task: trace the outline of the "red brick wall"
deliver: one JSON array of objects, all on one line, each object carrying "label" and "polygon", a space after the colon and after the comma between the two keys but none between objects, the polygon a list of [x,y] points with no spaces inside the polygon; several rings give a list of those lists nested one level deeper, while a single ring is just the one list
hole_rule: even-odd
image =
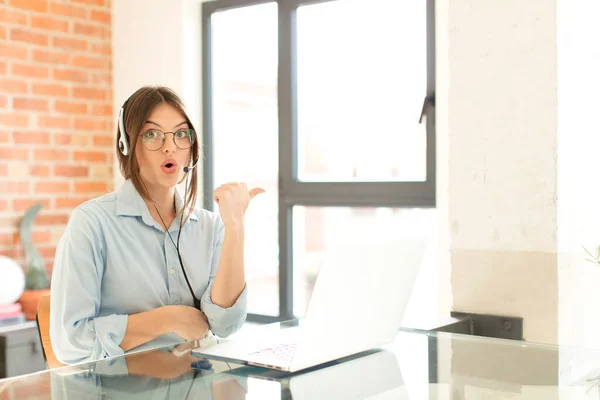
[{"label": "red brick wall", "polygon": [[111,0],[0,0],[0,254],[14,258],[23,266],[24,256],[18,237],[18,223],[24,212],[32,204],[41,200],[43,208],[35,222],[33,237],[39,252],[45,260],[47,269],[51,270],[56,245],[63,231],[73,208],[83,201],[112,190],[114,147],[112,109]]}]

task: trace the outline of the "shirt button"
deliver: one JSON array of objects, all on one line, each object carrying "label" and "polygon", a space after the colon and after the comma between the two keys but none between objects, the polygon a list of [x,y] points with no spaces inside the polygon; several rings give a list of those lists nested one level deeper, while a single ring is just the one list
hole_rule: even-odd
[{"label": "shirt button", "polygon": [[175,269],[171,268],[169,272],[170,272],[171,275],[174,275],[175,273]]}]

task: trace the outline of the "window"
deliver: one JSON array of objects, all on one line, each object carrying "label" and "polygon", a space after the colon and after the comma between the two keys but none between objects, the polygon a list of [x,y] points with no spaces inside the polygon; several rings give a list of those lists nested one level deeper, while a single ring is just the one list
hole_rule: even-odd
[{"label": "window", "polygon": [[426,32],[426,9],[422,2],[403,2],[396,0],[341,0],[298,7],[297,14],[298,178],[302,181],[426,181],[426,129],[418,120],[427,83],[426,45],[416,40],[402,40]]},{"label": "window", "polygon": [[[267,189],[258,201],[253,202],[247,215],[246,270],[249,292],[249,320],[268,322],[293,318],[304,314],[323,254],[331,243],[343,239],[348,226],[378,234],[386,234],[428,226],[435,203],[435,136],[433,2],[400,2],[396,0],[285,0],[273,1],[247,0],[217,0],[203,3],[203,92],[204,199],[212,199],[212,190],[221,183],[238,180]],[[215,210],[215,203],[207,201],[206,208]]]},{"label": "window", "polygon": [[[278,10],[276,2],[249,7],[237,8],[212,14],[212,128],[212,146],[204,150],[205,155],[211,151],[214,160],[210,168],[215,185],[235,181],[245,182],[250,186],[259,186],[267,190],[258,201],[252,202],[246,220],[246,238],[245,261],[249,298],[249,313],[273,316],[279,316],[278,206],[277,184],[278,174],[277,55],[277,20]],[[207,194],[207,199],[213,198]]]}]

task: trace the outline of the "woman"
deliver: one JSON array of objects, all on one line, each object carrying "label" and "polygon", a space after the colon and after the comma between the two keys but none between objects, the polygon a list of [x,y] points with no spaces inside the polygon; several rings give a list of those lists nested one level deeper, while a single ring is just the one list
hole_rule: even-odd
[{"label": "woman", "polygon": [[[250,200],[264,189],[256,188],[249,191],[243,183],[228,183],[216,189],[212,195],[219,206],[219,215],[195,207],[198,182],[197,163],[201,155],[196,134],[181,100],[172,90],[162,87],[142,87],[123,104],[119,119],[117,151],[121,171],[126,180],[120,190],[86,202],[75,209],[57,248],[52,278],[50,333],[53,349],[59,361],[70,364],[118,355],[145,344],[147,348],[184,340],[199,340],[211,332],[224,338],[239,329],[245,320],[247,299],[244,271],[244,216]],[[176,190],[176,185],[185,182],[184,199]]]}]

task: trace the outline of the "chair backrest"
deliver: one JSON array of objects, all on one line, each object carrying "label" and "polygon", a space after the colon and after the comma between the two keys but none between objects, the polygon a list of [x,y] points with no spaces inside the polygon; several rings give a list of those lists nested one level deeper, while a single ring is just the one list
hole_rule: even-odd
[{"label": "chair backrest", "polygon": [[48,368],[57,368],[65,365],[58,361],[53,351],[50,336],[50,295],[41,296],[38,306],[36,316],[37,325],[45,361]]}]

